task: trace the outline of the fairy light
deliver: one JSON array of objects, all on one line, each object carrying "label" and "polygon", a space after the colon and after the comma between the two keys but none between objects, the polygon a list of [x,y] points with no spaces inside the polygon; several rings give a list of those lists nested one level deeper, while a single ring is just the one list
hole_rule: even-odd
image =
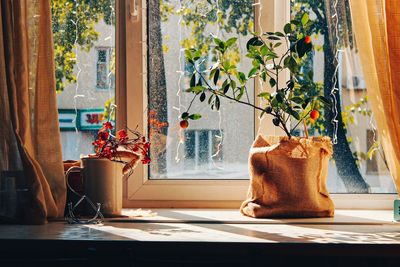
[{"label": "fairy light", "polygon": [[[222,167],[217,166],[215,161],[214,158],[218,156],[221,152],[222,144],[223,146],[224,134],[222,128],[222,116],[220,108],[217,112],[218,114],[218,136],[216,133],[215,137],[219,140],[217,146],[216,152],[211,156],[212,163],[214,167],[222,169],[220,168]],[[220,26],[219,22],[218,17],[221,11],[219,8],[219,0],[215,0],[216,6],[217,25],[216,30],[216,36],[219,37],[220,33]]]},{"label": "fairy light", "polygon": [[330,95],[333,101],[332,109],[333,115],[332,121],[331,122],[333,126],[333,131],[332,140],[333,144],[337,144],[338,121],[337,116],[338,118],[338,111],[337,106],[338,102],[335,93],[340,90],[337,87],[337,76],[340,64],[339,59],[339,55],[340,51],[338,48],[340,44],[339,35],[339,20],[337,7],[338,5],[338,0],[335,0],[333,6],[334,13],[331,18],[334,20],[334,27],[336,40],[335,47],[334,46],[335,53],[334,60],[336,64],[335,70],[333,74],[332,80],[333,86],[331,90]]},{"label": "fairy light", "polygon": [[[76,135],[80,134],[76,122],[78,118],[78,99],[83,97],[84,99],[85,95],[79,93],[79,84],[81,71],[82,71],[78,57],[78,26],[79,21],[78,14],[78,10],[79,4],[77,0],[74,1],[76,9],[75,16],[76,14],[76,16],[75,20],[71,19],[72,24],[76,25],[75,26],[75,30],[76,34],[75,38],[74,43],[75,58],[71,59],[75,61],[75,65],[77,69],[75,87],[75,91],[73,99],[75,115],[73,121]],[[75,145],[75,150],[76,154],[79,153],[79,145]],[[79,138],[76,139],[79,140]]]},{"label": "fairy light", "polygon": [[[182,66],[182,62],[184,49],[182,47],[179,51],[178,62],[179,66],[179,70],[176,72],[179,74],[178,83],[178,89],[176,93],[176,96],[178,100],[178,105],[177,107],[173,107],[177,112],[178,110],[178,115],[177,120],[179,121],[180,117],[179,117],[182,112],[182,104],[181,99],[182,87],[181,82],[184,75],[184,71]],[[180,14],[177,24],[178,28],[179,42],[178,46],[180,47],[181,44],[183,39],[182,36],[182,27],[183,15],[181,11],[182,11],[182,5],[181,0],[179,0],[178,3],[178,10]],[[181,146],[184,142],[184,130],[181,128],[179,128],[177,148],[176,151],[175,159],[176,163],[180,163],[180,148]]]},{"label": "fairy light", "polygon": [[[261,21],[261,16],[263,8],[263,5],[261,4],[261,0],[258,1],[253,4],[252,4],[256,9],[258,6],[257,21],[257,28],[259,29],[260,33],[264,33]],[[263,122],[266,117],[267,116],[259,117],[261,116],[257,116],[258,118],[259,126],[257,131],[257,135],[261,133],[261,128],[260,126]],[[263,88],[264,84],[263,80],[262,79],[258,79],[260,91]],[[262,106],[265,106],[266,104],[266,100],[262,98],[259,98],[259,100]],[[275,127],[273,127],[274,133],[275,131]]]},{"label": "fairy light", "polygon": [[[112,91],[112,80],[111,78],[113,73],[112,72],[113,67],[115,70],[115,59],[111,60],[115,56],[115,52],[114,54],[115,49],[111,48],[109,52],[109,63],[108,61],[109,67],[109,71],[107,75],[108,83],[108,92],[109,98],[110,100],[113,96]],[[109,0],[109,5],[111,10],[110,21],[111,25],[115,24],[115,11],[113,3],[113,0]],[[113,29],[114,28],[110,27],[109,35],[103,39],[106,41],[110,40],[111,44],[113,44],[114,37],[113,33]],[[112,62],[112,64],[110,64],[110,60]],[[110,105],[110,110],[112,110],[111,107]],[[112,118],[110,113],[110,118]]]}]

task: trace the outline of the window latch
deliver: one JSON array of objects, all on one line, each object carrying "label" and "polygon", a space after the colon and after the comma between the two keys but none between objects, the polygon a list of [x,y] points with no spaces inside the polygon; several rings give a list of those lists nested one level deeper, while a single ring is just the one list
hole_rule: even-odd
[{"label": "window latch", "polygon": [[130,0],[129,12],[132,19],[138,19],[139,14],[138,7],[137,0]]}]

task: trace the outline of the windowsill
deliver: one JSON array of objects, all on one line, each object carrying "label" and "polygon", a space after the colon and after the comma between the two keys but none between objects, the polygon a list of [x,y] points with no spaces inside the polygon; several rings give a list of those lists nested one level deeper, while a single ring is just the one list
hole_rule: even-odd
[{"label": "windowsill", "polygon": [[[106,220],[104,225],[69,225],[63,222],[52,222],[46,225],[36,226],[12,225],[0,225],[0,256],[18,248],[19,253],[60,249],[62,251],[67,245],[72,257],[75,253],[85,253],[92,249],[102,248],[108,251],[123,250],[140,250],[143,255],[153,255],[152,251],[167,253],[169,257],[175,257],[179,260],[182,254],[193,257],[198,256],[199,250],[204,257],[236,257],[240,257],[251,257],[254,250],[261,254],[277,256],[299,255],[304,256],[326,256],[337,257],[345,255],[356,257],[400,257],[398,252],[400,248],[400,223],[393,222],[391,210],[337,210],[334,218],[292,219],[254,219],[243,216],[236,210],[175,209],[157,209],[152,211],[158,215],[151,216],[111,219]],[[126,210],[123,212],[128,215],[138,211]]]}]

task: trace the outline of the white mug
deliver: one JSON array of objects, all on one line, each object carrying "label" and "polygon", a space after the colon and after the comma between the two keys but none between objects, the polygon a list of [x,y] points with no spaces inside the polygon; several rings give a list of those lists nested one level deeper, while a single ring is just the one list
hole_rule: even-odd
[{"label": "white mug", "polygon": [[[104,217],[116,217],[121,215],[122,209],[122,185],[123,175],[122,170],[124,165],[104,158],[93,158],[85,157],[81,159],[81,167],[72,167],[67,171],[66,176],[67,181],[71,172],[79,171],[82,177],[84,190],[84,194],[95,204],[100,202],[101,208],[100,210]],[[92,210],[92,207],[88,203],[86,207],[88,211]]]}]

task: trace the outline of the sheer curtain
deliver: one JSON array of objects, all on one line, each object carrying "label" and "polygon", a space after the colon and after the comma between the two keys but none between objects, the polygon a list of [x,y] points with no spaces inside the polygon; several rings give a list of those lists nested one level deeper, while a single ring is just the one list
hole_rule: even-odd
[{"label": "sheer curtain", "polygon": [[378,130],[385,153],[387,162],[398,192],[399,193],[400,185],[400,79],[400,0],[350,0],[353,21],[353,25],[356,38],[361,59],[361,63],[365,77],[372,109],[374,113],[377,122]]},{"label": "sheer curtain", "polygon": [[0,5],[0,177],[0,221],[7,221],[36,224],[45,223],[47,219],[63,216],[66,192],[63,171],[56,99],[50,1],[42,0],[3,0]]},{"label": "sheer curtain", "polygon": [[365,75],[371,106],[376,118],[378,130],[386,157],[387,162],[398,192],[400,188],[400,115],[400,61],[400,6],[397,0],[350,0],[355,34],[359,49],[361,58],[361,64]]}]

